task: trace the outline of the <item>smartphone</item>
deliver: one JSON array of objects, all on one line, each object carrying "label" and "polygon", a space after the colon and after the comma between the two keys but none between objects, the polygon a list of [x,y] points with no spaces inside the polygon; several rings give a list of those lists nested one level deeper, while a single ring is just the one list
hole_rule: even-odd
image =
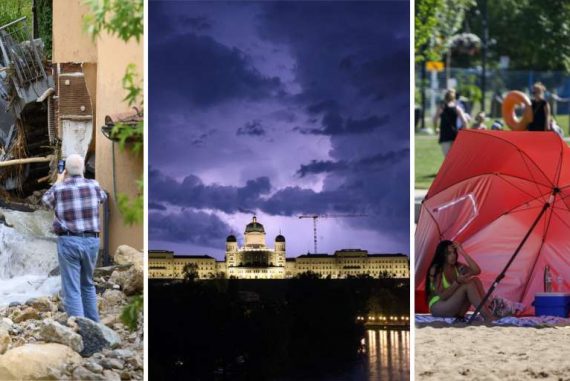
[{"label": "smartphone", "polygon": [[65,160],[59,160],[58,163],[58,173],[61,174],[64,172],[65,168]]}]

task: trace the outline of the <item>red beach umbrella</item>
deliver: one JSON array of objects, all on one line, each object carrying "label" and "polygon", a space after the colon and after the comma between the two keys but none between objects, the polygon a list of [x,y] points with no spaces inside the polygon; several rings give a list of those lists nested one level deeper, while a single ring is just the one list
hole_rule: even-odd
[{"label": "red beach umbrella", "polygon": [[[423,202],[415,236],[415,251],[416,255],[415,278],[416,295],[424,293],[425,276],[439,241],[444,239],[457,240],[481,267],[480,278],[486,288],[511,301],[522,302],[525,306],[523,315],[534,314],[532,303],[535,293],[543,291],[545,265],[550,266],[555,291],[569,291],[570,279],[570,147],[554,132],[515,132],[463,130],[459,134]],[[419,312],[422,300],[416,300],[416,308]]]}]

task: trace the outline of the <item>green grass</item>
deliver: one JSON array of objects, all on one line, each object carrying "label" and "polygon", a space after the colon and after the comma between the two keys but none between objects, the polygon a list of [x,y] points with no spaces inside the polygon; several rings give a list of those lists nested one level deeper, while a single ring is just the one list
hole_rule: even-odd
[{"label": "green grass", "polygon": [[415,136],[415,189],[426,189],[430,186],[442,163],[444,158],[440,147],[438,143],[438,136]]},{"label": "green grass", "polygon": [[[432,136],[417,135],[414,137],[415,141],[415,189],[428,189],[435,177],[444,159],[441,149],[438,143],[438,135]],[[565,138],[567,142],[570,135],[568,132],[568,116],[560,116],[556,119],[565,132]],[[490,125],[491,121],[487,124]]]}]

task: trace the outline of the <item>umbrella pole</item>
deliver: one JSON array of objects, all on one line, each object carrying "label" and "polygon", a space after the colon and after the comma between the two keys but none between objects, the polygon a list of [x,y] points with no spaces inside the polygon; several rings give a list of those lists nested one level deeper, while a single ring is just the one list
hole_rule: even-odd
[{"label": "umbrella pole", "polygon": [[[497,277],[468,321],[467,324],[471,324],[487,301],[492,293],[498,285],[500,281],[504,278],[506,272],[520,251],[530,235],[536,226],[543,215],[550,206],[551,205],[552,197],[550,201],[545,204],[530,228],[519,245],[502,271]],[[556,193],[556,189],[553,194]]]}]

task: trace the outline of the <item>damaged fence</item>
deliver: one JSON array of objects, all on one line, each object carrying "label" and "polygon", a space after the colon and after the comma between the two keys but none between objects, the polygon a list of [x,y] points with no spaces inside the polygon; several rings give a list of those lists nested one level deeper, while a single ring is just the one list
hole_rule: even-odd
[{"label": "damaged fence", "polygon": [[53,113],[51,96],[54,92],[54,82],[47,65],[41,39],[32,39],[23,17],[0,27],[0,81],[1,107],[0,114],[0,187],[5,191],[14,191],[25,195],[43,186],[50,178],[50,168],[55,168],[58,154],[58,143],[49,127],[50,113]]}]

